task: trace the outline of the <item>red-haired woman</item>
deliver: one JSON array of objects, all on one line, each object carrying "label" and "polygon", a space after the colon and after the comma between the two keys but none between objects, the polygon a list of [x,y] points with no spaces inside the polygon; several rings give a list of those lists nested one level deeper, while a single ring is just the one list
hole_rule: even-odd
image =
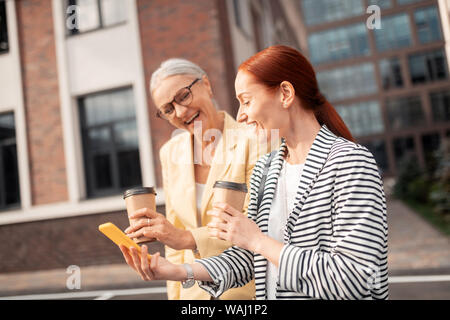
[{"label": "red-haired woman", "polygon": [[[268,133],[276,128],[283,139],[279,150],[264,156],[255,165],[250,183],[251,192],[247,218],[228,205],[220,203],[209,214],[219,217],[223,221],[210,224],[210,235],[233,242],[234,246],[215,257],[197,260],[193,265],[174,265],[155,254],[149,263],[144,259],[140,261],[136,250],[132,250],[125,258],[134,261],[137,270],[151,279],[166,279],[182,281],[199,281],[199,285],[213,296],[218,297],[227,289],[242,286],[255,278],[257,299],[384,299],[388,298],[387,241],[387,226],[385,197],[381,178],[374,157],[365,147],[355,143],[348,129],[333,107],[320,93],[313,68],[305,57],[296,50],[285,46],[272,46],[256,54],[240,66],[235,83],[236,95],[240,103],[238,120]],[[144,245],[141,250],[146,253],[147,249]]]}]

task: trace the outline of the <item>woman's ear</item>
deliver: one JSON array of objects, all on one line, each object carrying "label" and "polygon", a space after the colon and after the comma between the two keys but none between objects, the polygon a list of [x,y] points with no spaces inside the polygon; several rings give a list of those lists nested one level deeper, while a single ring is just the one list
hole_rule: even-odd
[{"label": "woman's ear", "polygon": [[280,84],[281,100],[281,101],[283,108],[289,108],[292,104],[295,98],[295,90],[293,86],[290,82],[286,81],[284,81]]}]

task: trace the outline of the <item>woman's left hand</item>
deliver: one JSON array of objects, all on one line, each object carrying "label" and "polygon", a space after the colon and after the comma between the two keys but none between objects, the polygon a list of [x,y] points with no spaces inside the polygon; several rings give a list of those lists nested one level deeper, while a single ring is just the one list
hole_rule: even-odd
[{"label": "woman's left hand", "polygon": [[231,242],[232,244],[251,251],[255,251],[258,243],[264,236],[263,234],[255,222],[247,217],[241,212],[225,203],[214,203],[213,206],[214,209],[207,212],[208,215],[215,217],[219,219],[214,219],[208,224],[210,236]]},{"label": "woman's left hand", "polygon": [[131,238],[137,238],[141,237],[154,238],[166,245],[176,250],[189,249],[195,248],[195,242],[190,231],[179,229],[174,226],[167,220],[165,216],[148,208],[142,208],[133,213],[130,217],[134,219],[145,218],[149,219],[144,219],[134,227],[128,227],[124,232]]}]

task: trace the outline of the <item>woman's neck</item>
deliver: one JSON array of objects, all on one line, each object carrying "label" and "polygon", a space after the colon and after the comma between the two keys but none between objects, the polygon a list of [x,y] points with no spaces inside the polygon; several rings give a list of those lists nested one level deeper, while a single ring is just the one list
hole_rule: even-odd
[{"label": "woman's neck", "polygon": [[287,149],[286,161],[291,164],[301,164],[306,162],[306,158],[319,130],[322,128],[312,112],[302,112],[302,114],[295,114],[289,118],[289,129],[284,136]]},{"label": "woman's neck", "polygon": [[[215,152],[215,148],[217,145],[216,139],[222,138],[213,134],[209,141],[205,141],[204,137],[206,130],[219,130],[223,136],[224,130],[225,115],[216,110],[214,115],[212,116],[212,120],[210,124],[205,131],[202,127],[202,132],[201,136],[195,135],[194,133],[195,145],[201,146],[201,151],[204,156],[206,148],[208,148],[208,152],[213,156]],[[205,166],[203,165],[209,166],[211,163],[205,163],[202,155],[202,163],[197,163],[197,165]],[[200,151],[194,147],[194,152]]]}]

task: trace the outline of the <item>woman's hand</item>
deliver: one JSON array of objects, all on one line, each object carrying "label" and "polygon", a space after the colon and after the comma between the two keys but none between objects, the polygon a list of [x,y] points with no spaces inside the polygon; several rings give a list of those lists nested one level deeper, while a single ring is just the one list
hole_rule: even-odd
[{"label": "woman's hand", "polygon": [[214,219],[208,224],[210,236],[216,237],[220,239],[229,241],[233,244],[245,249],[256,252],[258,245],[264,237],[264,235],[254,221],[248,218],[241,212],[225,203],[213,203],[213,209],[206,213],[219,219]]},{"label": "woman's hand", "polygon": [[154,280],[168,280],[179,281],[187,279],[186,272],[182,265],[176,265],[171,263],[162,257],[157,253],[151,256],[150,262],[148,258],[140,258],[143,257],[147,257],[148,250],[147,246],[143,245],[141,247],[141,256],[137,249],[133,247],[129,249],[123,245],[119,245],[120,249],[125,259],[127,264],[139,274],[143,280],[147,281]]},{"label": "woman's hand", "polygon": [[144,219],[134,227],[128,227],[125,231],[130,238],[138,238],[143,236],[149,238],[154,238],[166,245],[176,250],[187,249],[196,249],[196,244],[191,232],[187,230],[182,230],[175,227],[167,220],[165,216],[148,208],[142,208],[133,213],[130,217],[131,219],[148,218],[150,219]]}]

